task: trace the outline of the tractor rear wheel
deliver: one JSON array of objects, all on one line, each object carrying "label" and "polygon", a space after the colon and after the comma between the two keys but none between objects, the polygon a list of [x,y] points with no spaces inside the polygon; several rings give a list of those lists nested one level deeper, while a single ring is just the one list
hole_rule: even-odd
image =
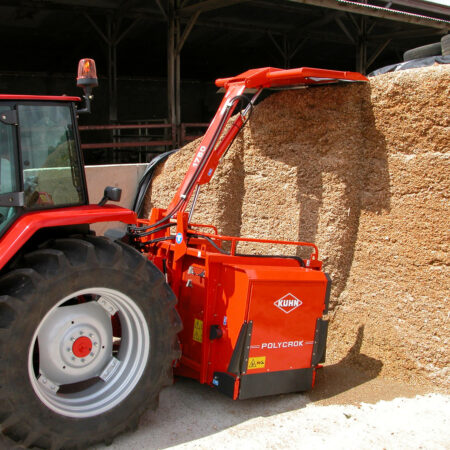
[{"label": "tractor rear wheel", "polygon": [[20,446],[36,448],[84,448],[98,442],[110,443],[117,434],[137,427],[139,418],[148,407],[155,407],[161,387],[172,383],[172,362],[179,357],[177,334],[181,328],[181,322],[175,308],[176,299],[160,271],[144,257],[131,247],[99,237],[56,239],[41,248],[25,255],[19,267],[0,277],[0,420],[2,432]]}]

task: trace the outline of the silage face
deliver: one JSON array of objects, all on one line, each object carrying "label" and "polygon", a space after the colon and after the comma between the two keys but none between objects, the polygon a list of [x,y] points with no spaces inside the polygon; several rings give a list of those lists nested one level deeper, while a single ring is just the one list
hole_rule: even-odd
[{"label": "silage face", "polygon": [[[449,208],[446,196],[450,190],[448,159],[450,92],[450,69],[447,65],[393,73],[372,78],[369,85],[357,84],[274,93],[256,107],[250,121],[223,160],[210,184],[203,187],[193,220],[216,225],[222,234],[274,239],[311,241],[317,244],[326,270],[333,277],[332,306],[334,313],[328,343],[327,362],[352,364],[375,375],[379,373],[403,380],[420,382],[429,380],[444,385],[449,381],[445,371],[450,362],[444,343],[450,334],[444,318],[449,287],[448,224]],[[158,172],[147,200],[147,213],[151,206],[166,207],[181,182],[196,149],[197,142],[188,145],[172,156]],[[240,247],[241,253],[274,254],[292,254],[292,248],[283,246],[256,246],[248,244]]]}]

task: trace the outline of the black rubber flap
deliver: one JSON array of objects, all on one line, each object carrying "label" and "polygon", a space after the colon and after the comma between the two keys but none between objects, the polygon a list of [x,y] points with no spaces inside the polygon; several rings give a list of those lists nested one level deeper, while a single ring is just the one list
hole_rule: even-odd
[{"label": "black rubber flap", "polygon": [[320,318],[316,322],[316,326],[315,335],[311,365],[314,366],[325,361],[328,326],[328,320],[324,320]]},{"label": "black rubber flap", "polygon": [[226,395],[231,398],[233,398],[234,391],[234,387],[236,379],[229,374],[221,372],[215,372],[213,376],[213,380],[212,384],[216,387],[218,391]]},{"label": "black rubber flap", "polygon": [[313,374],[313,368],[303,369],[265,373],[244,375],[241,377],[239,399],[244,399],[295,392],[299,392],[306,391],[312,388]]}]

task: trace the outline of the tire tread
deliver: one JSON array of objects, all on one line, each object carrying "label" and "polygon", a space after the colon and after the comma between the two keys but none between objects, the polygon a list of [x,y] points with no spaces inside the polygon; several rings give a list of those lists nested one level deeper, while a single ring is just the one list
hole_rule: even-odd
[{"label": "tire tread", "polygon": [[[136,428],[140,418],[147,408],[158,401],[159,391],[164,387],[173,384],[172,363],[181,355],[177,335],[182,328],[181,320],[175,309],[176,297],[165,281],[163,274],[140,253],[122,242],[113,242],[104,237],[87,236],[82,237],[50,240],[38,249],[31,252],[24,256],[18,267],[0,277],[0,381],[0,397],[6,398],[0,402],[0,426],[4,435],[25,447],[36,446],[40,448],[83,448],[101,442],[111,442],[119,434],[127,430]],[[14,332],[24,314],[29,314],[30,301],[39,301],[34,298],[39,286],[49,286],[56,277],[79,271],[91,271],[97,268],[129,274],[145,287],[142,301],[148,302],[149,307],[156,308],[160,330],[166,330],[156,335],[154,361],[158,361],[159,373],[154,375],[151,394],[143,401],[140,393],[138,405],[128,413],[126,419],[107,428],[102,419],[84,435],[75,435],[70,427],[62,429],[56,434],[43,424],[39,427],[35,424],[41,418],[29,417],[25,407],[16,413],[14,405],[14,394],[3,382],[7,367],[1,356],[8,351],[8,342],[15,339]],[[141,379],[140,384],[150,385],[150,381]],[[118,405],[112,411],[122,407]]]}]

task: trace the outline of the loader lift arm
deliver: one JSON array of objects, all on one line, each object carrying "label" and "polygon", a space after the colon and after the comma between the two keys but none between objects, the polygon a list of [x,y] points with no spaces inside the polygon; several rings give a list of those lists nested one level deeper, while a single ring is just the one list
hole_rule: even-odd
[{"label": "loader lift arm", "polygon": [[[286,70],[269,67],[264,68],[252,69],[234,77],[216,79],[216,86],[220,87],[225,89],[225,95],[198,148],[182,182],[170,203],[163,217],[145,226],[131,227],[132,231],[137,234],[144,232],[148,235],[150,230],[167,223],[179,213],[186,210],[191,196],[195,193],[189,215],[190,222],[200,186],[210,181],[222,157],[231,145],[234,139],[247,121],[257,99],[264,88],[280,88],[327,84],[341,82],[367,81],[366,77],[358,73],[352,72],[310,68],[306,67]],[[240,112],[230,127],[226,130],[227,125],[239,102],[244,99],[247,101],[247,105]],[[250,100],[243,95],[246,89],[257,90]]]}]

